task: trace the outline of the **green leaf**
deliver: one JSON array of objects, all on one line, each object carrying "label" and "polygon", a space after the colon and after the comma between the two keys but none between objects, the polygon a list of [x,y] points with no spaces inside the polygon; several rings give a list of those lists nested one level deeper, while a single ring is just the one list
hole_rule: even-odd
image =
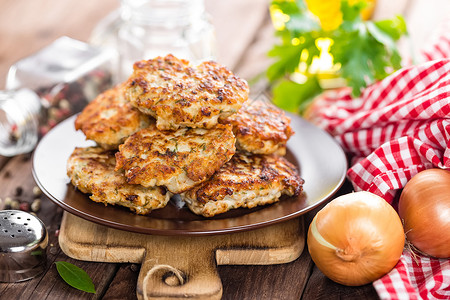
[{"label": "green leaf", "polygon": [[278,0],[273,0],[271,3],[271,5],[273,5],[280,9],[284,14],[290,15],[295,14],[300,12],[300,8],[296,3],[292,1]]},{"label": "green leaf", "polygon": [[359,96],[362,90],[366,85],[368,80],[369,82],[373,81],[373,75],[371,74],[366,55],[359,55],[357,59],[351,60],[347,62],[345,66],[342,66],[341,71],[343,75],[343,78],[347,79],[349,86],[352,87],[352,96]]},{"label": "green leaf", "polygon": [[92,280],[86,272],[82,269],[70,263],[62,261],[57,261],[59,262],[55,262],[57,270],[59,274],[66,283],[75,288],[89,293],[96,293],[94,284],[93,284]]},{"label": "green leaf", "polygon": [[[395,42],[403,35],[407,34],[406,23],[402,17],[398,16],[390,20],[384,20],[375,22],[362,20],[361,11],[366,5],[365,1],[359,1],[341,0],[341,11],[343,15],[343,22],[337,29],[325,32],[320,27],[317,19],[311,15],[303,0],[288,1],[284,0],[273,0],[271,5],[275,5],[290,17],[283,28],[275,33],[281,40],[281,45],[276,45],[270,50],[269,55],[276,58],[275,62],[268,68],[266,75],[271,82],[279,81],[272,89],[276,104],[290,111],[300,111],[308,102],[309,97],[321,89],[316,77],[310,76],[305,84],[299,84],[288,80],[290,74],[298,71],[301,58],[301,70],[308,72],[314,56],[319,56],[319,50],[315,43],[318,38],[330,38],[334,41],[330,48],[330,53],[334,59],[334,63],[340,65],[338,75],[345,79],[348,86],[352,87],[352,96],[359,96],[362,89],[376,80],[380,80],[401,67],[401,58]],[[308,56],[301,55],[308,52]]]},{"label": "green leaf", "polygon": [[319,56],[320,52],[315,43],[315,38],[311,37],[311,34],[306,33],[302,36],[306,39],[303,42],[297,45],[293,45],[290,40],[287,44],[279,45],[274,45],[270,51],[269,49],[268,56],[273,57],[278,57],[278,60],[271,65],[269,67],[266,72],[267,78],[272,82],[277,80],[289,74],[296,72],[300,62],[302,52],[304,49],[308,51],[309,54],[305,61],[306,65],[310,65],[314,56]]},{"label": "green leaf", "polygon": [[401,68],[401,56],[397,49],[394,50],[390,59],[391,64],[394,68],[394,70],[397,70]]},{"label": "green leaf", "polygon": [[372,59],[372,61],[371,65],[374,71],[374,76],[376,80],[380,80],[387,76],[388,74],[386,70],[386,65],[388,65],[388,62],[386,62],[386,57],[383,55],[377,54],[376,53]]},{"label": "green leaf", "polygon": [[366,86],[368,80],[373,79],[369,63],[369,56],[371,51],[373,50],[369,42],[369,36],[365,27],[361,22],[358,30],[339,37],[334,40],[334,44],[330,48],[330,52],[334,57],[334,61],[341,64],[340,75],[347,80],[349,86],[353,88],[353,95],[359,95],[361,89]]},{"label": "green leaf", "polygon": [[368,22],[366,23],[368,31],[372,36],[373,36],[375,40],[382,44],[383,44],[389,48],[387,49],[395,49],[396,47],[395,40],[386,32],[382,30],[372,22]]},{"label": "green leaf", "polygon": [[334,38],[334,43],[329,50],[334,57],[334,61],[341,64],[340,75],[347,80],[348,85],[352,88],[352,96],[359,96],[362,89],[376,80],[380,80],[386,77],[389,73],[398,69],[401,67],[401,58],[396,46],[395,40],[385,31],[380,29],[375,23],[369,21],[367,22],[353,22],[352,31],[339,31]]},{"label": "green leaf", "polygon": [[343,16],[343,20],[346,21],[360,21],[361,19],[360,15],[362,10],[366,5],[363,1],[357,2],[352,5],[350,5],[349,1],[343,0],[345,1],[341,1],[341,9]]},{"label": "green leaf", "polygon": [[395,18],[391,19],[378,21],[374,23],[378,28],[388,34],[392,39],[396,40],[400,39],[401,36],[407,34],[407,28],[406,23],[403,17],[398,15]]},{"label": "green leaf", "polygon": [[315,19],[312,18],[311,15],[307,14],[295,14],[291,15],[290,19],[286,24],[286,29],[292,32],[296,35],[302,34],[307,32],[318,31],[320,30],[320,26],[319,22]]},{"label": "green leaf", "polygon": [[270,81],[276,80],[282,77],[287,73],[293,73],[299,64],[301,52],[301,46],[295,46],[291,44],[286,45],[276,45],[269,51],[268,56],[279,56],[279,60],[270,66],[267,70],[267,76]]},{"label": "green leaf", "polygon": [[302,113],[306,107],[313,97],[322,92],[322,90],[316,77],[309,77],[305,83],[301,84],[288,80],[284,80],[278,83],[273,89],[273,99],[274,104],[285,110],[293,112],[297,112]]}]

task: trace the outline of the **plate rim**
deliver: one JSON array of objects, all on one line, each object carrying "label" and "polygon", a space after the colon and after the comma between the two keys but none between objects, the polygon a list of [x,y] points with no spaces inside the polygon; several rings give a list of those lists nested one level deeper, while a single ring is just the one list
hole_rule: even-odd
[{"label": "plate rim", "polygon": [[[117,222],[99,217],[80,210],[69,205],[64,201],[59,199],[50,193],[40,180],[35,168],[35,163],[36,155],[42,143],[41,139],[32,154],[32,174],[35,181],[38,186],[47,197],[54,203],[66,211],[88,221],[105,226],[120,230],[145,234],[169,236],[199,236],[224,234],[252,230],[275,224],[280,222],[287,221],[300,216],[314,209],[327,201],[341,188],[345,181],[348,164],[343,149],[333,137],[323,130],[305,120],[299,116],[288,112],[284,112],[292,119],[298,119],[328,136],[330,142],[335,143],[344,159],[342,161],[342,172],[336,185],[318,201],[300,210],[275,218],[255,223],[246,224],[237,226],[211,230],[194,230],[172,229],[164,229],[136,226]],[[75,120],[76,114],[59,123],[56,127],[63,126],[60,124]],[[134,215],[140,217],[151,217],[151,215]],[[205,221],[212,221],[215,219],[205,219]],[[71,185],[70,179],[67,185]]]}]

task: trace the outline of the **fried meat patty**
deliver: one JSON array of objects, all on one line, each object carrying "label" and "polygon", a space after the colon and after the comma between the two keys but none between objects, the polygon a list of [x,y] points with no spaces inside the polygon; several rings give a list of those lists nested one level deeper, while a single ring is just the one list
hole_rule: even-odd
[{"label": "fried meat patty", "polygon": [[236,152],[232,159],[223,166],[208,180],[181,195],[181,199],[185,201],[190,210],[195,213],[207,217],[211,217],[218,214],[226,212],[232,209],[241,207],[252,208],[258,205],[264,205],[277,202],[282,195],[298,195],[302,190],[304,181],[301,179],[295,166],[289,162],[283,157],[268,155],[260,155],[248,154],[241,152]]},{"label": "fried meat patty", "polygon": [[123,168],[128,182],[132,184],[140,184],[147,187],[154,186],[166,186],[168,190],[174,193],[181,193],[206,180],[234,155],[235,149],[235,138],[233,134],[231,125],[219,125],[211,129],[193,128],[182,128],[175,131],[159,131],[154,124],[132,135],[120,146],[116,156],[116,170]]},{"label": "fried meat patty", "polygon": [[92,140],[105,149],[117,149],[118,145],[122,143],[129,136],[142,128],[148,127],[151,122],[155,122],[149,116],[142,113],[131,105],[125,98],[124,84],[120,84],[111,89],[104,92],[97,96],[93,101],[89,103],[77,117],[75,121],[75,128],[82,131],[86,136],[87,139]]},{"label": "fried meat patty", "polygon": [[233,131],[236,137],[236,149],[258,154],[269,154],[286,155],[286,142],[294,133],[290,125],[290,118],[286,116],[282,110],[271,104],[260,100],[254,100],[246,102],[241,109],[235,114],[222,121],[222,123],[227,123],[233,125]]},{"label": "fried meat patty", "polygon": [[176,129],[180,127],[211,128],[217,124],[219,118],[224,118],[236,112],[248,98],[249,88],[246,81],[236,76],[224,66],[212,61],[204,62],[193,68],[188,61],[176,58],[172,55],[141,61],[134,63],[134,70],[127,83],[127,89],[126,96],[132,104],[144,113],[155,117],[157,121],[157,128],[161,130]]},{"label": "fried meat patty", "polygon": [[89,147],[85,148],[76,148],[73,152],[68,160],[67,167],[67,173],[73,185],[78,188],[81,192],[91,194],[90,199],[96,202],[100,202],[105,204],[120,205],[128,208],[138,214],[147,214],[156,209],[165,207],[170,198],[170,193],[166,191],[164,187],[151,187],[147,188],[139,185],[132,185],[127,183],[123,174],[114,170],[115,166],[115,157],[112,151],[105,150],[99,147]]}]

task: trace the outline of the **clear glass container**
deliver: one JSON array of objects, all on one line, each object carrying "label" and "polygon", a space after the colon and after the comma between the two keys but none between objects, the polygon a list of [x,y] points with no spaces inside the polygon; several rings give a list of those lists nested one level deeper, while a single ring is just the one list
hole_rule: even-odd
[{"label": "clear glass container", "polygon": [[101,48],[94,47],[86,43],[66,37],[61,37],[43,49],[15,63],[8,72],[5,92],[0,90],[0,155],[11,156],[32,151],[40,138],[59,122],[80,111],[93,99],[100,93],[112,86],[111,63],[114,56],[112,52]]},{"label": "clear glass container", "polygon": [[214,29],[206,12],[203,0],[122,0],[120,8],[100,22],[92,33],[90,41],[93,45],[110,47],[115,50],[117,55],[116,68],[117,72],[116,83],[124,81],[131,73],[134,62],[145,59],[149,59],[159,56],[164,56],[170,53],[180,58],[188,59],[194,64],[205,60],[216,59],[216,45]]},{"label": "clear glass container", "polygon": [[40,99],[35,92],[29,89],[17,89],[19,90],[0,91],[0,155],[7,156],[13,156],[22,153],[30,152],[34,147],[38,139],[38,121],[37,117],[41,109]]}]

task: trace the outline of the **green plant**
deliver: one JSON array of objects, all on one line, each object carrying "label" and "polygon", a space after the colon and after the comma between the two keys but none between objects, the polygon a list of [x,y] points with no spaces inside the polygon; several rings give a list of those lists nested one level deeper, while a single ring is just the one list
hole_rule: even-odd
[{"label": "green plant", "polygon": [[[352,96],[359,96],[362,90],[368,85],[385,77],[401,67],[401,58],[396,43],[407,31],[405,22],[401,15],[389,20],[371,21],[362,20],[361,13],[367,5],[366,1],[348,0],[308,0],[309,8],[303,0],[272,0],[271,5],[271,14],[277,36],[281,39],[281,43],[273,46],[268,55],[275,58],[275,62],[269,67],[266,74],[271,84],[274,103],[287,110],[302,113],[313,97],[323,91],[321,80],[325,76],[335,76],[345,80],[345,84],[352,88]],[[331,72],[327,73],[312,68],[316,59],[328,51],[332,61]],[[330,21],[330,11],[336,11],[336,6],[340,14],[333,13],[334,21],[325,26],[324,20]],[[319,43],[328,40],[328,45],[324,46]],[[320,5],[332,5],[329,9]]]}]

